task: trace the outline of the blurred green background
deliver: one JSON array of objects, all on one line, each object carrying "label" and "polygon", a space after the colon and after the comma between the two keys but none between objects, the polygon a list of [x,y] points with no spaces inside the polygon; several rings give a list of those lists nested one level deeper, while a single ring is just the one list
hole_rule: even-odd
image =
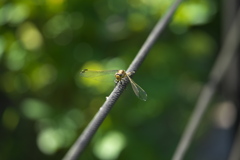
[{"label": "blurred green background", "polygon": [[[174,1],[169,0],[35,0],[1,0],[0,5],[0,107],[1,112],[0,153],[0,160],[24,160],[28,159],[43,160],[54,160],[61,159],[99,109],[114,87],[113,81],[89,81],[79,76],[79,71],[85,68],[94,69],[127,69],[159,18],[163,16]],[[123,159],[139,160],[144,159],[170,159],[175,149],[201,89],[206,80],[217,53],[219,41],[219,2],[215,0],[186,0],[181,4],[171,22],[151,50],[149,55],[136,73],[133,78],[148,94],[148,100],[144,102],[138,99],[129,85],[124,92],[82,155],[82,159],[104,160]],[[203,134],[207,127],[201,127],[199,137]]]}]

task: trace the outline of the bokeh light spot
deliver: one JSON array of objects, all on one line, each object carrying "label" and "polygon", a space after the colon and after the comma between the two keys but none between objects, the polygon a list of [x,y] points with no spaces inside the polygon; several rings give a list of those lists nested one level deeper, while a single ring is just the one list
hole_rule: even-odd
[{"label": "bokeh light spot", "polygon": [[37,140],[37,144],[40,150],[44,153],[50,155],[55,153],[61,144],[62,142],[62,137],[57,130],[56,130],[52,128],[50,128],[43,130],[39,135]]},{"label": "bokeh light spot", "polygon": [[38,30],[35,25],[29,22],[25,22],[27,23],[22,24],[19,29],[18,32],[21,42],[22,42],[26,49],[30,50],[34,50],[38,49],[42,46],[43,42],[43,39],[41,34]]},{"label": "bokeh light spot", "polygon": [[4,24],[8,23],[12,25],[16,25],[24,21],[29,15],[29,11],[27,6],[21,3],[17,3],[13,4],[11,3],[10,3],[0,6],[0,25],[4,25]]},{"label": "bokeh light spot", "polygon": [[198,25],[207,23],[210,19],[212,15],[216,12],[215,6],[209,1],[197,1],[199,2],[192,1],[189,1],[182,3],[176,12],[176,14],[174,15],[172,23],[170,25],[172,31],[179,34],[185,32],[189,26],[194,25]]},{"label": "bokeh light spot", "polygon": [[16,4],[12,5],[12,7],[10,11],[9,9],[8,15],[8,19],[9,23],[16,25],[24,21],[29,15],[29,11],[28,7],[27,7],[23,4]]},{"label": "bokeh light spot", "polygon": [[21,106],[22,111],[23,113],[27,118],[36,120],[41,118],[48,117],[46,116],[50,115],[51,111],[50,107],[46,104],[43,102],[36,99],[29,99],[31,98],[24,100]]},{"label": "bokeh light spot", "polygon": [[117,131],[112,131],[108,133],[107,133],[103,138],[97,141],[94,147],[94,153],[99,159],[106,160],[112,160],[117,158],[125,146],[126,144],[126,140],[123,134]]},{"label": "bokeh light spot", "polygon": [[7,59],[6,64],[9,69],[15,71],[19,70],[24,66],[25,62],[26,51],[22,49],[18,43],[16,42],[12,44],[9,51],[7,55]]},{"label": "bokeh light spot", "polygon": [[236,115],[237,114],[236,107],[232,102],[226,101],[227,102],[223,102],[217,105],[215,109],[214,116],[215,125],[220,128],[228,130],[226,129],[228,129],[233,126],[236,119],[237,118]]}]

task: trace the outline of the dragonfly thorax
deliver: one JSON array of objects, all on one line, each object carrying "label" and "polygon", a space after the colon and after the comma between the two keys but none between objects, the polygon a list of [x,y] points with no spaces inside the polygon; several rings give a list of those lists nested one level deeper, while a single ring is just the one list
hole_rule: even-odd
[{"label": "dragonfly thorax", "polygon": [[126,77],[126,72],[123,70],[119,70],[115,75],[116,81],[118,82],[122,80],[122,78]]}]

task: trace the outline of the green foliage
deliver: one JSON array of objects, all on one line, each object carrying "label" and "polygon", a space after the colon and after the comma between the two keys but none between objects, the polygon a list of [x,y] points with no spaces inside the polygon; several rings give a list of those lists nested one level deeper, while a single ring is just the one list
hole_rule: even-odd
[{"label": "green foliage", "polygon": [[[115,84],[106,80],[91,82],[79,78],[79,71],[84,68],[95,69],[126,69],[131,62],[158,19],[166,12],[173,1],[165,0],[69,0],[22,0],[0,1],[0,64],[1,68],[0,81],[1,106],[2,112],[1,122],[2,126],[0,151],[1,159],[61,159],[77,137],[84,129],[110,93]],[[148,100],[143,102],[136,98],[130,87],[125,91],[108,117],[104,122],[94,139],[83,155],[83,159],[147,159],[170,159],[177,142],[200,90],[207,77],[216,49],[216,40],[204,29],[213,27],[208,23],[214,19],[217,12],[215,1],[203,0],[189,0],[182,3],[171,23],[151,50],[149,55],[143,64],[132,78],[148,93]],[[103,152],[104,147],[107,151]]]}]

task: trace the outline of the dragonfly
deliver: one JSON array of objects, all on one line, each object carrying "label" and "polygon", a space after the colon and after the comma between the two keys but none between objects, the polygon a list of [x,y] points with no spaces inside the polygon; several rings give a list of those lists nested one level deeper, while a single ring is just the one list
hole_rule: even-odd
[{"label": "dragonfly", "polygon": [[122,81],[123,79],[128,78],[131,84],[133,90],[137,97],[142,100],[145,101],[147,100],[147,95],[145,91],[137,84],[130,78],[131,75],[135,73],[135,71],[126,72],[125,70],[93,70],[85,69],[80,72],[80,76],[88,78],[94,78],[107,75],[115,75],[115,79],[114,81],[116,84]]}]

